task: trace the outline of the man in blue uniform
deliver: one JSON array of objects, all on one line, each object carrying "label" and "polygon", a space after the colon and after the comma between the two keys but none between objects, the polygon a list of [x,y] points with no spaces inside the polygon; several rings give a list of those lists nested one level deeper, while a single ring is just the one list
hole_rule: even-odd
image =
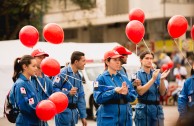
[{"label": "man in blue uniform", "polygon": [[[52,86],[52,82],[49,77],[44,74],[41,70],[40,67],[40,63],[41,65],[42,60],[49,56],[49,55],[42,50],[40,49],[35,49],[31,54],[31,56],[35,58],[37,63],[37,68],[38,68],[36,72],[36,75],[31,77],[31,80],[34,84],[33,85],[37,95],[38,95],[39,101],[41,101],[47,99],[51,95],[53,90]],[[48,126],[48,123],[46,122],[42,122],[42,125],[44,126]]]},{"label": "man in blue uniform", "polygon": [[53,87],[52,89],[52,82],[49,78],[49,77],[44,74],[41,70],[40,67],[40,63],[41,65],[42,60],[49,56],[49,55],[42,50],[40,49],[36,49],[31,53],[31,57],[32,56],[36,59],[37,63],[37,67],[38,69],[36,73],[36,76],[32,76],[32,78],[31,78],[33,82],[39,98],[42,98],[39,100],[44,100],[48,98],[52,93],[53,89],[52,91]]},{"label": "man in blue uniform", "polygon": [[137,73],[137,78],[141,81],[141,85],[137,86],[136,90],[138,94],[138,102],[139,102],[136,106],[135,111],[136,109],[135,116],[135,122],[136,126],[164,126],[164,118],[163,109],[161,105],[159,105],[159,96],[161,95],[165,95],[167,89],[166,88],[164,82],[165,77],[169,74],[170,70],[166,71],[165,70],[162,74],[158,73],[161,71],[158,69],[153,70],[152,68],[152,64],[154,56],[153,53],[148,52],[150,51],[145,51],[140,54],[140,59],[142,67]]},{"label": "man in blue uniform", "polygon": [[82,83],[82,79],[78,71],[79,70],[83,70],[86,62],[84,53],[77,51],[76,51],[72,53],[71,58],[71,63],[66,67],[61,70],[60,74],[55,76],[53,80],[53,88],[54,92],[58,92],[59,91],[64,93],[67,95],[69,102],[67,109],[61,113],[55,116],[55,120],[56,126],[75,126],[75,124],[77,124],[79,116],[80,116],[83,126],[87,126],[86,117],[86,108],[85,95]]},{"label": "man in blue uniform", "polygon": [[193,63],[193,68],[191,70],[191,77],[187,78],[183,86],[183,88],[178,98],[178,104],[179,118],[178,123],[181,123],[181,125],[185,125],[183,126],[194,124],[193,118],[194,116],[194,65]]}]

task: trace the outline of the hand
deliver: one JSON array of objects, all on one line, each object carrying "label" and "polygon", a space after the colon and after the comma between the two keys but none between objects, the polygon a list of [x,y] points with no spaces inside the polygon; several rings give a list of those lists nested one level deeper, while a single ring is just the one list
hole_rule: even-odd
[{"label": "hand", "polygon": [[170,70],[166,70],[161,74],[161,78],[159,79],[165,79],[170,72]]},{"label": "hand", "polygon": [[85,118],[83,118],[81,119],[82,123],[82,126],[87,126],[87,122]]},{"label": "hand", "polygon": [[76,94],[77,94],[77,88],[76,87],[72,87],[70,91],[69,92],[70,95],[73,96]]},{"label": "hand", "polygon": [[155,81],[160,71],[160,69],[155,69],[155,70],[152,75],[152,77],[154,80]]},{"label": "hand", "polygon": [[136,87],[141,85],[141,81],[139,79],[135,79],[133,83],[133,86],[137,86]]},{"label": "hand", "polygon": [[121,94],[126,95],[128,92],[128,88],[126,82],[123,82],[122,85],[121,89],[122,89],[120,93]]}]

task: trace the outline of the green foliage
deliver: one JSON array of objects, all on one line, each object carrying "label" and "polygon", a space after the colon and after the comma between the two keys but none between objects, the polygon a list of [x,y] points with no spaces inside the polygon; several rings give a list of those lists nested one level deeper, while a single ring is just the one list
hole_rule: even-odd
[{"label": "green foliage", "polygon": [[38,31],[41,31],[42,29],[42,16],[45,11],[46,13],[49,4],[47,0],[1,0],[0,9],[0,32],[0,40],[18,39],[18,35],[19,31],[23,26],[28,25],[32,25],[38,29]]}]

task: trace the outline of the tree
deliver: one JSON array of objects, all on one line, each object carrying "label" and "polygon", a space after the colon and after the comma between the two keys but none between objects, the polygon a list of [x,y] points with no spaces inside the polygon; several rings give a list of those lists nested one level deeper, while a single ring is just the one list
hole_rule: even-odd
[{"label": "tree", "polygon": [[[26,25],[31,25],[37,28],[38,31],[43,31],[42,30],[43,26],[42,25],[42,18],[44,13],[46,13],[49,7],[49,1],[51,0],[0,0],[0,25],[0,40],[7,40],[18,39],[18,34],[21,28]],[[71,1],[80,6],[81,9],[89,9],[93,7],[94,7],[95,0],[71,0]],[[66,2],[66,0],[58,0],[61,1]],[[40,32],[40,36],[42,36],[42,33]]]}]

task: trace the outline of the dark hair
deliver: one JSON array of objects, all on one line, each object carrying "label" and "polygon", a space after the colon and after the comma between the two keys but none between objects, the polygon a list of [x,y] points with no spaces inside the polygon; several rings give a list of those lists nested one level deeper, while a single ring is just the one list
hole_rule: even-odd
[{"label": "dark hair", "polygon": [[71,56],[71,64],[73,64],[77,59],[79,61],[80,60],[82,56],[84,56],[86,55],[82,52],[78,51],[74,51]]},{"label": "dark hair", "polygon": [[140,59],[142,59],[146,56],[144,55],[151,54],[153,57],[154,59],[154,54],[153,53],[148,51],[145,51],[140,54]]},{"label": "dark hair", "polygon": [[14,71],[12,79],[14,83],[16,81],[19,75],[19,73],[23,72],[23,70],[22,66],[24,65],[29,66],[31,64],[31,60],[35,58],[30,55],[25,55],[20,58],[16,58],[14,62]]},{"label": "dark hair", "polygon": [[[105,70],[107,70],[108,66],[105,61]],[[107,62],[110,62],[111,58],[109,58],[105,60],[109,61]]]}]

